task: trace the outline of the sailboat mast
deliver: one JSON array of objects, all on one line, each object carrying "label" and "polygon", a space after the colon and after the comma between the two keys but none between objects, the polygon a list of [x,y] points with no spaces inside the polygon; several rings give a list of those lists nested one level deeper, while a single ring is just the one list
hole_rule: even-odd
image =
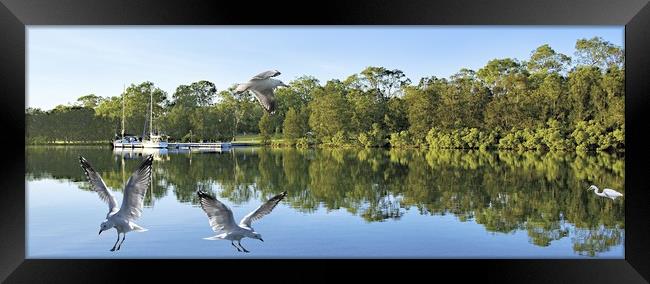
[{"label": "sailboat mast", "polygon": [[122,138],[124,138],[125,130],[125,87],[123,84],[122,103],[123,101],[122,112],[122,125],[121,134]]},{"label": "sailboat mast", "polygon": [[153,96],[151,91],[150,93],[150,140],[153,133],[153,100]]}]

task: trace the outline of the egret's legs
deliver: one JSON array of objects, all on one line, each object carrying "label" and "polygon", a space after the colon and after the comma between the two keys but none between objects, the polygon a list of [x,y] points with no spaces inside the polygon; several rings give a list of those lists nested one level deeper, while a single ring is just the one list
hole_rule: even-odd
[{"label": "egret's legs", "polygon": [[235,247],[240,253],[242,251],[238,248],[240,247],[237,247],[234,243],[234,241],[231,241],[231,245]]},{"label": "egret's legs", "polygon": [[119,237],[119,231],[117,234],[117,239],[114,245],[110,251],[115,251],[117,243],[118,243],[120,238]]},{"label": "egret's legs", "polygon": [[[117,250],[119,250],[123,242],[124,242],[126,233],[122,233],[123,235],[122,241],[120,243],[117,248]],[[119,233],[118,236],[119,238]]]},{"label": "egret's legs", "polygon": [[240,239],[238,242],[239,246],[243,249],[244,252],[248,253],[249,251],[244,248],[241,244],[241,243]]}]

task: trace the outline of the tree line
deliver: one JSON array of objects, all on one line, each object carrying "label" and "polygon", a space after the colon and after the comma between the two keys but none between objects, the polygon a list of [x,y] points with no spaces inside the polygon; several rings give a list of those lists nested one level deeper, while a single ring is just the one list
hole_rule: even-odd
[{"label": "tree line", "polygon": [[[494,59],[478,70],[462,69],[448,78],[426,77],[412,83],[401,70],[371,66],[342,80],[333,79],[323,83],[311,76],[299,77],[289,83],[289,87],[276,89],[277,109],[274,115],[264,113],[250,93],[235,94],[232,87],[218,92],[212,82],[201,81],[179,86],[171,96],[150,82],[129,86],[124,93],[127,132],[138,134],[144,132],[150,94],[154,97],[154,127],[178,141],[201,141],[228,140],[241,133],[259,133],[266,143],[303,147],[316,144],[324,146],[401,147],[416,147],[472,149],[492,149],[599,150],[616,151],[623,150],[625,145],[624,114],[624,53],[622,48],[598,37],[577,40],[573,57],[557,52],[547,44],[534,49],[527,60],[508,58]],[[119,132],[122,113],[122,96],[105,98],[89,95],[82,97],[74,106],[60,106],[50,111],[28,109],[28,140],[84,139],[84,131],[93,139]],[[66,124],[54,124],[47,118],[68,111],[80,116],[93,112],[100,127],[76,130],[80,135],[62,135],[73,130]],[[74,115],[65,117],[75,120]]]}]

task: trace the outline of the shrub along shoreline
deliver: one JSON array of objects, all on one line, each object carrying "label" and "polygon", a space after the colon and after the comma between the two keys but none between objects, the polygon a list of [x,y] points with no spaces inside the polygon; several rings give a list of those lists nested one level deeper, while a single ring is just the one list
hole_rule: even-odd
[{"label": "shrub along shoreline", "polygon": [[467,128],[452,130],[444,130],[433,127],[428,133],[424,141],[415,141],[407,129],[398,133],[391,133],[388,138],[374,131],[359,134],[356,139],[342,131],[337,132],[329,141],[316,142],[314,138],[282,139],[277,139],[260,143],[264,145],[269,145],[273,147],[294,147],[298,148],[319,147],[397,148],[459,149],[537,151],[564,151],[587,152],[599,151],[612,152],[625,152],[625,136],[624,125],[620,128],[609,131],[596,121],[581,122],[571,133],[560,127],[557,121],[549,121],[548,127],[535,129],[524,129],[505,131],[495,129],[487,131],[474,128]]}]

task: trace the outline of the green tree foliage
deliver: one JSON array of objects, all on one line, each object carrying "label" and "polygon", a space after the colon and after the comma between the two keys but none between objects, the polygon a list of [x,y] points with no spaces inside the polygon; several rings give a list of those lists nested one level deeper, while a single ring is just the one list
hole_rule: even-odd
[{"label": "green tree foliage", "polygon": [[541,74],[545,75],[551,73],[559,73],[565,70],[571,62],[571,58],[568,56],[557,52],[551,48],[548,44],[544,44],[533,51],[530,59],[527,63],[527,67],[530,73],[535,74]]},{"label": "green tree foliage", "polygon": [[384,113],[383,121],[387,131],[391,133],[400,131],[407,130],[409,126],[408,115],[408,105],[406,101],[403,97],[393,97],[388,100],[387,105],[387,113]]},{"label": "green tree foliage", "polygon": [[77,98],[77,103],[82,107],[87,108],[94,109],[100,104],[101,104],[104,99],[104,98],[101,97],[94,94],[90,94]]},{"label": "green tree foliage", "polygon": [[61,105],[50,111],[43,111],[39,109],[27,109],[25,114],[26,116],[26,144],[36,144],[60,142],[97,142],[108,143],[113,137],[113,125],[111,120],[103,117],[97,116],[94,109],[85,107],[75,106],[65,106]]},{"label": "green tree foliage", "polygon": [[164,119],[164,128],[167,135],[169,135],[170,139],[175,140],[179,139],[189,133],[192,128],[192,122],[190,121],[191,109],[180,105],[178,105],[171,108],[166,115]]},{"label": "green tree foliage", "polygon": [[526,89],[528,72],[518,60],[509,58],[503,59],[495,59],[488,62],[486,66],[480,69],[476,74],[479,79],[482,80],[495,96],[499,96],[509,94],[518,97],[522,89]]},{"label": "green tree foliage", "polygon": [[371,129],[372,124],[381,122],[383,118],[382,115],[387,112],[383,109],[386,105],[384,99],[378,100],[377,98],[373,93],[364,91],[357,89],[352,89],[348,91],[347,101],[349,102],[351,110],[351,116],[350,127],[358,132],[365,132]]},{"label": "green tree foliage", "polygon": [[600,116],[608,127],[621,127],[625,121],[625,98],[624,93],[625,89],[624,70],[618,67],[613,67],[608,69],[603,75],[601,84],[603,89],[606,94],[607,110]]},{"label": "green tree foliage", "polygon": [[478,79],[474,71],[467,69],[462,69],[461,71],[451,76],[451,80],[442,91],[442,96],[438,107],[439,111],[439,125],[444,128],[448,129],[466,127],[481,127],[484,122],[484,113],[490,98],[490,91]]},{"label": "green tree foliage", "polygon": [[305,125],[306,118],[302,115],[296,112],[296,110],[292,108],[289,108],[284,121],[283,126],[283,132],[286,143],[293,145],[297,139],[304,137],[306,132],[306,123]]},{"label": "green tree foliage", "polygon": [[194,82],[189,85],[180,85],[176,90],[172,97],[173,101],[170,105],[175,106],[180,105],[188,107],[207,106],[211,105],[214,98],[217,92],[215,85],[211,82],[203,80],[202,81]]},{"label": "green tree foliage", "polygon": [[125,124],[125,132],[131,134],[140,136],[144,134],[147,135],[149,131],[149,113],[151,96],[153,99],[153,117],[154,131],[166,126],[158,121],[163,114],[168,101],[166,92],[155,86],[154,83],[147,81],[137,85],[133,84],[126,88],[126,92],[121,96],[102,101],[96,109],[97,114],[103,117],[108,118],[115,122],[115,128],[114,133],[120,133],[120,122],[122,118],[122,106],[124,102]]},{"label": "green tree foliage", "polygon": [[189,137],[190,130],[195,141],[215,140],[216,136],[211,124],[218,120],[210,115],[215,113],[210,111],[210,107],[216,95],[217,90],[212,82],[203,80],[186,85],[179,85],[172,96],[173,101],[169,104],[167,114],[164,118],[164,131],[173,139],[185,140],[184,137]]},{"label": "green tree foliage", "polygon": [[496,148],[499,137],[500,139],[500,134],[498,130],[487,131],[483,131],[476,128],[466,128],[451,130],[444,130],[433,128],[428,133],[426,137],[427,144],[433,149],[479,149],[483,150]]},{"label": "green tree foliage", "polygon": [[230,90],[219,92],[218,97],[220,101],[218,105],[224,114],[231,117],[230,119],[223,119],[224,122],[230,122],[231,137],[233,137],[237,134],[242,133],[258,133],[259,129],[259,125],[258,124],[264,112],[249,92],[235,94]]},{"label": "green tree foliage", "polygon": [[349,133],[346,132],[342,130],[340,130],[335,133],[331,138],[329,143],[325,143],[325,145],[339,147],[346,146],[350,146],[351,142],[350,140]]},{"label": "green tree foliage", "polygon": [[600,37],[594,37],[590,39],[580,39],[576,42],[575,49],[576,49],[575,54],[577,60],[580,64],[600,68],[601,70],[605,70],[609,68],[616,67],[622,70],[624,63],[624,51],[619,47],[609,42],[605,41]]},{"label": "green tree foliage", "polygon": [[429,79],[423,79],[417,87],[410,86],[405,89],[405,94],[404,98],[407,105],[407,114],[409,125],[409,129],[410,133],[414,134],[414,139],[419,141],[423,139],[426,132],[433,126],[436,119],[437,109],[440,99],[440,94],[446,82],[445,80],[433,77]]},{"label": "green tree foliage", "polygon": [[358,135],[358,140],[361,145],[368,148],[371,147],[384,147],[388,142],[386,138],[387,135],[382,129],[378,123],[374,123],[371,130],[367,132],[363,132]]},{"label": "green tree foliage", "polygon": [[259,121],[258,127],[259,125],[260,134],[262,137],[262,141],[265,145],[266,144],[270,142],[271,136],[273,133],[273,125],[269,114],[265,112]]},{"label": "green tree foliage", "polygon": [[323,89],[318,89],[315,93],[314,99],[309,103],[310,112],[309,121],[309,125],[316,136],[322,141],[328,141],[338,132],[345,132],[350,129],[351,113],[350,107],[346,99],[346,95],[345,86],[339,81],[329,81]]},{"label": "green tree foliage", "polygon": [[566,79],[558,73],[545,74],[538,88],[534,91],[533,96],[534,102],[538,103],[539,111],[539,119],[545,119],[543,120],[554,119],[560,121],[567,121],[570,110],[570,103],[568,95],[567,84]]},{"label": "green tree foliage", "polygon": [[367,92],[373,93],[377,98],[377,100],[384,100],[391,97],[398,96],[401,92],[403,87],[409,84],[411,82],[402,71],[397,69],[390,70],[383,67],[376,67],[370,66],[360,72],[358,79],[359,83],[358,87]]},{"label": "green tree foliage", "polygon": [[598,99],[604,99],[604,92],[600,85],[600,80],[601,74],[599,68],[585,66],[581,66],[569,74],[569,96],[572,109],[572,115],[571,120],[574,122],[586,121],[595,118],[599,110],[602,110],[604,102],[599,102]]},{"label": "green tree foliage", "polygon": [[276,132],[280,132],[287,113],[290,108],[293,108],[297,113],[301,114],[306,130],[306,126],[309,115],[309,110],[307,107],[314,96],[313,92],[321,88],[317,79],[311,76],[302,76],[288,83],[290,88],[279,88],[275,90],[276,102],[276,111],[273,117],[273,121]]},{"label": "green tree foliage", "polygon": [[398,133],[391,133],[389,142],[391,146],[391,147],[398,148],[404,148],[413,147],[414,145],[412,136],[407,129],[406,131],[401,131]]}]

